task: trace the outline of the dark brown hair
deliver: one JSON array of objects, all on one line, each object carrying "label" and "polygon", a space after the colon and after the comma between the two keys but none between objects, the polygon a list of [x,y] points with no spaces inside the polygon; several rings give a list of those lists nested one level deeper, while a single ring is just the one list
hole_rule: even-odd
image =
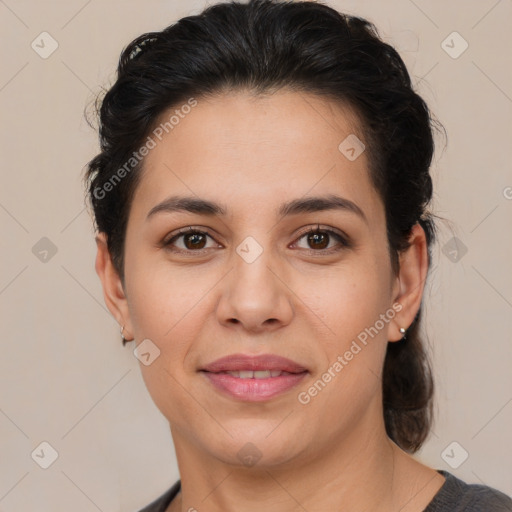
[{"label": "dark brown hair", "polygon": [[[406,66],[395,49],[381,40],[373,24],[358,17],[342,14],[322,3],[305,1],[252,0],[247,3],[229,2],[213,5],[198,15],[183,18],[162,31],[143,34],[128,45],[121,54],[116,81],[99,103],[100,152],[89,164],[85,177],[98,231],[106,233],[110,254],[120,277],[124,280],[123,260],[125,233],[131,201],[141,175],[143,160],[133,158],[163,114],[171,108],[190,100],[232,90],[246,89],[260,95],[283,87],[316,94],[349,105],[358,115],[369,158],[371,180],[384,202],[390,253],[394,271],[398,271],[398,254],[407,247],[411,228],[418,222],[425,231],[429,249],[434,239],[434,223],[427,209],[432,195],[432,183],[429,170],[434,150],[433,129],[440,124],[433,120],[425,102],[413,89]],[[431,421],[433,386],[430,367],[419,333],[421,309],[403,341],[388,344],[383,376],[383,404],[387,434],[403,449],[414,453],[428,436]]]}]

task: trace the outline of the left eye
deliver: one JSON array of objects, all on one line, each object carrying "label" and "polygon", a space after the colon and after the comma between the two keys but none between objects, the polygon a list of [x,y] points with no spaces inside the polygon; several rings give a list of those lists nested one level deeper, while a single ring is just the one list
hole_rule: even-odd
[{"label": "left eye", "polygon": [[[303,249],[312,250],[322,250],[331,249],[337,245],[344,247],[348,245],[344,238],[340,235],[331,230],[324,230],[316,228],[307,232],[300,237],[296,243],[296,245]],[[300,245],[300,241],[304,240],[307,245],[306,247]]]}]

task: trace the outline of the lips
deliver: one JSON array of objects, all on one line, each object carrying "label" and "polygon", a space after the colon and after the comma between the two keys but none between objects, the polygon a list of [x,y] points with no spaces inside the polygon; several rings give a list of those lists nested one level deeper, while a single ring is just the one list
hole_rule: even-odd
[{"label": "lips", "polygon": [[297,374],[308,370],[305,367],[289,359],[273,354],[267,354],[251,356],[240,354],[234,354],[219,359],[205,366],[202,370],[212,373],[249,371],[255,372],[262,371],[278,371]]},{"label": "lips", "polygon": [[213,385],[216,390],[237,400],[252,402],[259,402],[269,400],[290,390],[294,387],[308,374],[308,370],[303,366],[287,358],[271,354],[252,356],[241,354],[235,354],[217,360],[207,365],[200,370],[207,379],[209,383]]}]

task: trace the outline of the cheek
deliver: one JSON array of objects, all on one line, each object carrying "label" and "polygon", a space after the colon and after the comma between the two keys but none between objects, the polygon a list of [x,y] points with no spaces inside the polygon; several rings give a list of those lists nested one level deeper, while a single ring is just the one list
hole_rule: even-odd
[{"label": "cheek", "polygon": [[134,325],[136,339],[149,338],[153,340],[163,347],[169,344],[171,339],[175,338],[175,333],[181,330],[188,317],[196,315],[202,301],[215,284],[216,278],[216,272],[207,272],[203,273],[191,267],[177,267],[172,265],[161,256],[156,258],[142,254],[139,256],[133,255],[126,265],[127,289],[131,317]]},{"label": "cheek", "polygon": [[[187,270],[171,270],[169,265],[159,264],[142,266],[133,258],[132,267],[126,266],[130,280],[127,285],[130,312],[135,338],[138,344],[143,340],[150,339],[158,348],[159,354],[147,367],[141,360],[140,367],[144,382],[155,404],[167,419],[176,418],[176,411],[180,411],[180,417],[187,418],[197,415],[196,405],[184,387],[189,377],[186,366],[187,357],[196,340],[201,339],[201,330],[204,322],[200,320],[213,306],[208,300],[208,292],[216,282],[211,275],[208,279],[196,279]],[[148,269],[141,272],[142,267]]]},{"label": "cheek", "polygon": [[330,355],[341,350],[367,328],[371,327],[390,306],[390,285],[388,268],[374,260],[366,260],[348,265],[341,265],[330,272],[320,276],[301,277],[299,293],[308,307],[321,321],[329,335],[324,338],[327,351]]},{"label": "cheek", "polygon": [[130,314],[137,343],[149,338],[159,349],[159,356],[148,366],[140,365],[143,376],[149,391],[159,407],[162,400],[168,401],[179,400],[180,387],[176,382],[181,382],[190,377],[190,371],[195,371],[190,365],[190,354],[198,340],[205,338],[204,327],[215,306],[215,287],[223,275],[222,269],[205,266],[201,269],[191,267],[177,267],[172,265],[162,257],[156,258],[145,255],[141,251],[140,255],[132,254],[131,259],[126,262],[127,290]]},{"label": "cheek", "polygon": [[390,323],[395,314],[391,306],[391,292],[390,269],[386,259],[376,256],[351,266],[350,270],[331,280],[321,306],[326,316],[326,321],[335,333],[334,341],[325,347],[330,367],[336,362],[341,363],[336,368],[338,372],[330,370],[339,377],[333,379],[332,394],[328,392],[324,398],[329,402],[327,409],[336,414],[339,409],[339,400],[353,404],[359,401],[363,403],[374,394],[380,384],[380,376],[387,345],[387,334]]},{"label": "cheek", "polygon": [[[323,281],[323,294],[306,286],[302,288],[308,306],[322,321],[329,329],[316,335],[317,354],[321,356],[322,363],[311,381],[299,390],[302,394],[299,400],[309,418],[315,417],[322,418],[325,436],[334,435],[341,430],[353,428],[365,413],[369,404],[380,400],[381,373],[387,345],[387,329],[389,324],[379,319],[389,310],[389,278],[386,278],[385,270],[377,265],[371,265],[367,263],[360,269],[354,266]],[[312,436],[315,428],[320,428],[313,422],[310,426]]]}]

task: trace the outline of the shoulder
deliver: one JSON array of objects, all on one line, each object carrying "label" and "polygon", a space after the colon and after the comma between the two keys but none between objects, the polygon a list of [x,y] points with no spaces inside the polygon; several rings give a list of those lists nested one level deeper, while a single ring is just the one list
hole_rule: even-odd
[{"label": "shoulder", "polygon": [[468,484],[446,471],[439,470],[446,480],[424,512],[512,512],[512,499],[503,493],[497,490],[487,486],[478,484]]},{"label": "shoulder", "polygon": [[165,512],[165,511],[171,502],[180,490],[181,486],[181,482],[179,479],[175,484],[162,495],[143,508],[138,512]]}]

